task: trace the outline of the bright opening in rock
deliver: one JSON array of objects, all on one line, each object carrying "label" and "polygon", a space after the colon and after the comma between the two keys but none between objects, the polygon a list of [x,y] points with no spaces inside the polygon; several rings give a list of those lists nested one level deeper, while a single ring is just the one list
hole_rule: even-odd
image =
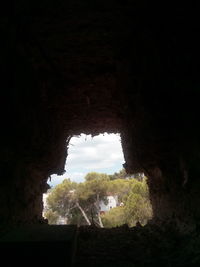
[{"label": "bright opening in rock", "polygon": [[78,226],[85,225],[94,225],[98,227],[104,227],[108,228],[120,226],[126,224],[129,226],[134,226],[138,223],[142,225],[146,224],[152,215],[152,210],[149,198],[148,188],[146,178],[142,173],[131,175],[126,173],[123,167],[124,159],[121,143],[120,134],[111,134],[105,133],[93,137],[89,135],[82,134],[71,138],[68,149],[68,155],[65,169],[66,173],[62,176],[52,175],[48,182],[51,188],[43,197],[44,207],[43,216],[48,219],[49,224],[77,224]]}]

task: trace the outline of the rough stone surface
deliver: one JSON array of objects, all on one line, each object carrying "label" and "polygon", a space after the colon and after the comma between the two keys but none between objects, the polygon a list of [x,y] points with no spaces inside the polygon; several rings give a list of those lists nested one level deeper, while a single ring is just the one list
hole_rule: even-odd
[{"label": "rough stone surface", "polygon": [[[25,267],[31,261],[32,266],[37,266],[38,264],[41,266],[72,266],[74,251],[75,251],[76,243],[77,227],[73,225],[65,225],[60,226],[56,225],[44,225],[38,224],[36,225],[32,225],[16,227],[2,236],[0,236],[0,241],[1,257],[3,262],[5,266],[12,266],[19,265]],[[51,250],[53,253],[49,254]]]},{"label": "rough stone surface", "polygon": [[128,228],[125,224],[124,226],[110,229],[99,229],[84,227],[79,229],[79,233],[77,243],[76,257],[75,258],[74,267],[86,265],[90,267],[96,266],[115,267],[113,266],[122,267],[127,266],[131,267],[138,266],[161,266],[166,267],[171,266],[176,267],[181,266],[188,267],[193,266],[191,267],[199,266],[200,262],[199,249],[200,240],[198,232],[188,235],[181,235],[175,230],[173,226],[168,225],[163,228],[155,225],[147,225],[144,227],[139,227]]},{"label": "rough stone surface", "polygon": [[179,5],[173,2],[173,7],[168,2],[168,7],[145,1],[59,1],[52,1],[29,1],[29,5],[19,0],[13,13],[4,5],[1,10],[1,42],[0,46],[1,68],[1,102],[0,109],[1,119],[0,162],[1,166],[0,193],[0,226],[42,222],[42,195],[47,189],[46,179],[53,173],[63,174],[67,152],[67,145],[71,137],[80,133],[97,134],[105,132],[121,133],[126,169],[130,172],[143,172],[147,175],[154,215],[153,223],[171,222],[182,232],[197,230],[200,220],[200,180],[200,146],[198,118],[200,89],[198,63],[199,65],[199,29],[197,9],[191,3]]}]

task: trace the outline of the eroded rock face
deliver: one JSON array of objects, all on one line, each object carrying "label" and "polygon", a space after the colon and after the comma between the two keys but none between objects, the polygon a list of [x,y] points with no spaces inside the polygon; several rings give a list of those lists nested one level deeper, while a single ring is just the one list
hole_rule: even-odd
[{"label": "eroded rock face", "polygon": [[2,133],[1,146],[0,217],[3,224],[33,223],[42,220],[42,193],[47,190],[46,180],[53,173],[62,174],[64,170],[68,142],[73,135],[84,133],[95,135],[104,132],[121,132],[126,171],[135,172],[141,171],[147,174],[154,214],[154,222],[175,221],[180,229],[193,227],[200,220],[199,207],[199,144],[198,109],[199,90],[198,71],[198,32],[195,14],[190,12],[189,8],[182,6],[181,11],[174,6],[171,16],[155,12],[154,6],[148,6],[144,2],[120,1],[116,2],[96,1],[89,3],[81,1],[63,2],[56,7],[49,1],[47,6],[41,1],[27,7],[19,3],[15,16],[16,24],[13,24],[2,15],[2,37],[5,41],[1,43],[2,72],[1,113]]},{"label": "eroded rock face", "polygon": [[[144,171],[148,178],[151,200],[154,212],[154,219],[156,223],[172,222],[177,226],[184,231],[194,228],[199,219],[199,209],[195,206],[199,202],[198,197],[199,179],[198,181],[199,169],[197,162],[199,157],[199,152],[197,152],[198,143],[199,127],[193,122],[197,114],[197,103],[194,98],[198,99],[198,93],[183,91],[178,94],[171,92],[172,102],[168,102],[169,98],[161,103],[159,103],[163,97],[157,97],[160,95],[154,95],[154,99],[151,98],[145,103],[145,95],[139,97],[144,101],[140,101],[141,105],[135,113],[135,119],[131,125],[127,121],[127,130],[123,132],[122,139],[122,143],[125,151],[126,167],[128,171],[133,172]],[[185,111],[185,107],[188,103],[192,104],[189,112]],[[168,103],[170,103],[170,107],[166,114]],[[196,142],[196,148],[193,146]],[[130,142],[125,141],[130,139]]]}]

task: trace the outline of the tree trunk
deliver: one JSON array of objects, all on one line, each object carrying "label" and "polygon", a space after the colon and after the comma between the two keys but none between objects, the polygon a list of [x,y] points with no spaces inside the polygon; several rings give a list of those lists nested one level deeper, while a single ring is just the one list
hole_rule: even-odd
[{"label": "tree trunk", "polygon": [[96,204],[97,210],[97,214],[99,222],[100,227],[103,228],[104,227],[100,216],[100,207],[99,209],[100,205],[99,194],[97,194],[97,200]]},{"label": "tree trunk", "polygon": [[76,204],[77,206],[81,212],[83,216],[88,224],[89,225],[91,225],[91,223],[86,214],[82,208],[79,204],[78,201]]},{"label": "tree trunk", "polygon": [[104,228],[104,226],[101,219],[100,212],[98,212],[98,214],[99,224],[101,228]]}]

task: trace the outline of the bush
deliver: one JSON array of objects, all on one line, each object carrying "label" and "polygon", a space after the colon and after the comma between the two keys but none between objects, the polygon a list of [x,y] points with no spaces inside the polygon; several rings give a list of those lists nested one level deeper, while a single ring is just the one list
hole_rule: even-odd
[{"label": "bush", "polygon": [[126,220],[125,211],[124,207],[115,207],[108,212],[102,215],[101,216],[104,227],[109,228],[120,226],[126,223]]}]

